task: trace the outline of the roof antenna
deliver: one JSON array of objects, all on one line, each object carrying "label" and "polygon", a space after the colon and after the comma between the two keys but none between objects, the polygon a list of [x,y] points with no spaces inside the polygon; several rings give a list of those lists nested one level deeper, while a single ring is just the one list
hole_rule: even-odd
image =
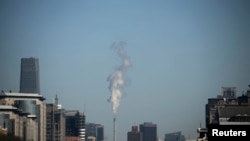
[{"label": "roof antenna", "polygon": [[58,105],[58,98],[57,93],[55,99],[55,104]]}]

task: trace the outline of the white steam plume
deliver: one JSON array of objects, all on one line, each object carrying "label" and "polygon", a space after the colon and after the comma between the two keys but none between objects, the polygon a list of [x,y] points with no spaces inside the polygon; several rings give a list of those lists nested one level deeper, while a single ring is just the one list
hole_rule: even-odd
[{"label": "white steam plume", "polygon": [[125,84],[125,80],[124,78],[127,71],[132,65],[128,56],[127,55],[126,50],[125,52],[124,47],[126,44],[127,43],[121,41],[118,43],[113,43],[111,47],[115,50],[117,54],[120,58],[121,59],[121,63],[118,67],[113,73],[108,76],[107,80],[109,83],[109,89],[111,93],[111,97],[107,100],[112,103],[112,110],[114,115],[116,115],[118,107],[119,107],[121,98],[122,98],[122,90]]}]

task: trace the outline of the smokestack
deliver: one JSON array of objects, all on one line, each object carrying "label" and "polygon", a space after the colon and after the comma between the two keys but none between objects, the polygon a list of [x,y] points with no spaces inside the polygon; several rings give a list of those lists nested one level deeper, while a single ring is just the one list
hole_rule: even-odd
[{"label": "smokestack", "polygon": [[121,60],[121,64],[115,69],[113,73],[112,73],[108,76],[107,80],[109,83],[109,87],[108,87],[111,93],[111,95],[107,101],[112,103],[112,111],[114,116],[113,119],[113,130],[114,134],[113,137],[113,141],[116,141],[116,116],[118,108],[120,104],[120,101],[122,97],[123,91],[124,86],[126,85],[125,76],[126,73],[129,68],[132,67],[132,64],[129,57],[126,52],[124,48],[124,46],[127,44],[124,42],[121,42],[117,43],[113,43],[112,48],[113,49],[115,50],[118,56]]},{"label": "smokestack", "polygon": [[119,44],[115,43],[110,47],[115,50],[117,54],[120,58],[121,59],[121,63],[115,71],[108,76],[107,81],[109,81],[109,89],[111,93],[111,97],[107,100],[112,103],[112,109],[114,116],[116,115],[118,108],[120,104],[120,101],[122,97],[123,91],[123,89],[126,84],[125,79],[125,75],[127,71],[132,65],[132,64],[124,48],[124,46],[127,44],[124,42],[120,42],[118,43]]},{"label": "smokestack", "polygon": [[113,139],[114,137],[113,141],[116,141],[116,117],[113,118],[114,126],[114,136]]}]

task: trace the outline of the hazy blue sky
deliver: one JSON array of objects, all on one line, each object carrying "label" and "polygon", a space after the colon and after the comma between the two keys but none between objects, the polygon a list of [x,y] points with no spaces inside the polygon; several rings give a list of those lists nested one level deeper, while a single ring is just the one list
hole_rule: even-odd
[{"label": "hazy blue sky", "polygon": [[163,139],[165,133],[180,131],[186,136],[197,137],[196,128],[205,123],[205,105],[208,98],[216,97],[221,91],[221,86],[235,86],[239,95],[248,88],[250,81],[250,2],[246,0],[152,0],[137,1],[131,0],[122,1],[118,0],[83,0],[79,1],[65,0],[22,1],[16,0],[0,0],[0,89],[19,92],[20,63],[22,57],[39,57],[40,69],[40,81],[41,93],[49,104],[58,93],[60,103],[67,109],[75,109],[83,111],[86,104],[86,121],[103,124],[105,128],[105,136],[112,141],[113,117],[111,106],[107,101],[110,95],[107,78],[120,63],[119,58],[110,47],[115,42],[123,41],[127,43],[125,48],[133,66],[128,70],[126,79],[128,84],[117,112],[117,141],[126,141],[128,132],[134,124],[138,125],[144,122],[153,122],[157,124],[158,136]]}]

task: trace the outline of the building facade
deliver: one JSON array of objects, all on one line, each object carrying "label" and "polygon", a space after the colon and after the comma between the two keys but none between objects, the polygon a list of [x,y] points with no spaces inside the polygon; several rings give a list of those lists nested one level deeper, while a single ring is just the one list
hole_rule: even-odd
[{"label": "building facade", "polygon": [[36,58],[30,57],[32,58],[21,58],[21,65],[20,82],[20,93],[36,93],[40,94],[40,88],[39,71],[39,62],[37,58]]},{"label": "building facade", "polygon": [[[16,136],[18,136],[24,139],[25,140],[31,139],[37,141],[45,141],[46,139],[46,132],[45,134],[46,126],[46,107],[44,102],[43,101],[45,100],[42,96],[38,94],[26,93],[9,93],[2,91],[1,90],[0,97],[0,104],[2,107],[0,110],[1,123],[3,127],[7,127],[7,132]],[[30,103],[28,107],[25,102]]]},{"label": "building facade", "polygon": [[250,89],[249,89],[245,92],[242,93],[242,95],[237,97],[236,92],[236,88],[234,87],[222,87],[222,94],[218,96],[216,97],[218,98],[210,98],[209,97],[208,102],[205,106],[206,110],[205,114],[206,120],[206,128],[198,128],[197,132],[201,134],[200,135],[197,140],[202,141],[207,140],[207,134],[209,126],[227,125],[231,125],[232,129],[235,125],[250,125]]},{"label": "building facade", "polygon": [[85,141],[86,137],[85,139],[85,114],[81,112],[80,112],[77,110],[66,110],[65,112],[64,110],[65,120],[66,120],[65,125],[66,125],[65,134],[66,138],[75,137],[80,139],[78,140]]},{"label": "building facade", "polygon": [[95,140],[98,141],[104,141],[104,126],[100,124],[90,123],[86,123],[86,137],[95,137]]},{"label": "building facade", "polygon": [[65,141],[65,117],[62,109],[55,103],[49,103],[51,104],[46,104],[46,138],[47,141]]},{"label": "building facade", "polygon": [[206,105],[206,127],[211,124],[225,125],[226,124],[249,124],[250,122],[250,90],[247,90],[247,92],[242,94],[243,95],[237,97],[235,89],[237,88],[233,87],[223,87],[222,90],[222,95],[217,97],[218,98],[210,98],[208,99],[208,103]]},{"label": "building facade", "polygon": [[157,125],[151,122],[144,122],[144,124],[140,124],[140,131],[142,134],[143,141],[157,141]]},{"label": "building facade", "polygon": [[139,133],[138,126],[132,126],[132,127],[131,131],[127,133],[127,141],[142,141],[142,134],[140,131]]}]

